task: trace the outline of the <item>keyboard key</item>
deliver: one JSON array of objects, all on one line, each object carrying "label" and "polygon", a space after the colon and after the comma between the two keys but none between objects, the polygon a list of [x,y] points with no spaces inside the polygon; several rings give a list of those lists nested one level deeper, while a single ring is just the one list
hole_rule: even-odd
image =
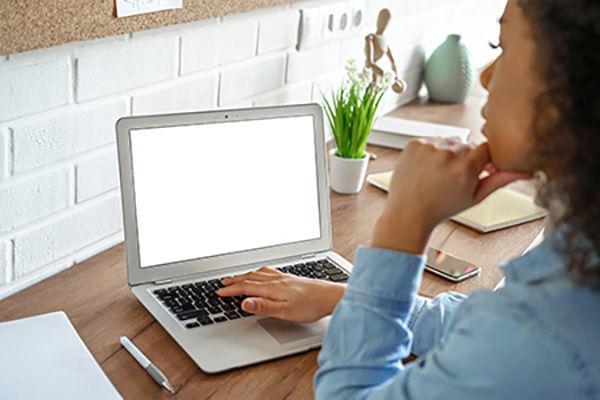
[{"label": "keyboard key", "polygon": [[231,304],[231,303],[235,302],[235,299],[232,297],[221,297],[220,300],[225,303],[227,304]]},{"label": "keyboard key", "polygon": [[183,303],[178,307],[184,311],[192,311],[197,309],[192,305],[194,304],[188,303]]},{"label": "keyboard key", "polygon": [[214,319],[214,322],[218,323],[228,321],[228,318],[224,316],[219,316]]},{"label": "keyboard key", "polygon": [[231,320],[240,318],[240,316],[237,312],[233,311],[227,311],[229,312],[225,312],[225,316]]},{"label": "keyboard key", "polygon": [[238,310],[238,312],[241,316],[245,317],[252,316],[255,314],[249,313],[247,312],[242,310]]},{"label": "keyboard key", "polygon": [[207,310],[210,314],[220,314],[223,310],[218,306],[214,307],[208,307]]},{"label": "keyboard key", "polygon": [[171,307],[170,309],[173,313],[177,314],[181,314],[185,312],[186,312],[186,310],[178,306],[174,306],[176,307]]},{"label": "keyboard key", "polygon": [[202,318],[198,318],[198,323],[199,323],[203,326],[209,325],[214,323],[213,322],[209,317],[204,317]]},{"label": "keyboard key", "polygon": [[177,318],[182,321],[194,318],[208,316],[208,312],[205,310],[191,310],[193,311],[188,311],[181,313],[177,314]]},{"label": "keyboard key", "polygon": [[197,302],[199,303],[194,303],[194,307],[197,309],[205,309],[209,308],[208,304],[204,302]]},{"label": "keyboard key", "polygon": [[347,280],[349,276],[343,273],[339,273],[339,274],[332,275],[328,278],[332,281],[335,282],[343,282]]},{"label": "keyboard key", "polygon": [[184,326],[187,326],[185,327],[189,329],[201,326],[196,322],[191,322],[193,323],[189,323]]},{"label": "keyboard key", "polygon": [[235,311],[236,309],[236,307],[234,305],[230,304],[226,304],[220,307],[225,311]]}]

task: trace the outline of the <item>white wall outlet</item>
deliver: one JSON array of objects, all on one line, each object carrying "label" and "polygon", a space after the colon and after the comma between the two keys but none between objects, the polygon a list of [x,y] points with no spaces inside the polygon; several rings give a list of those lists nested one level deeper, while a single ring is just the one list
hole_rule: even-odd
[{"label": "white wall outlet", "polygon": [[325,20],[319,7],[313,7],[315,8],[302,9],[301,13],[297,49],[301,50],[317,46],[323,43],[323,37],[325,25]]},{"label": "white wall outlet", "polygon": [[366,27],[367,13],[367,2],[363,0],[354,0],[349,3],[351,11],[350,25],[350,32],[357,32],[361,31]]},{"label": "white wall outlet", "polygon": [[366,0],[352,0],[314,7],[301,10],[301,14],[298,39],[297,49],[301,50],[319,46],[331,41],[359,33],[366,26],[367,4]]},{"label": "white wall outlet", "polygon": [[336,9],[334,5],[324,5],[319,7],[319,11],[322,19],[323,19],[324,26],[322,38],[324,42],[332,40],[336,35]]},{"label": "white wall outlet", "polygon": [[351,22],[351,8],[348,3],[339,3],[332,6],[333,10],[333,31],[336,38],[342,37],[347,35],[350,30]]}]

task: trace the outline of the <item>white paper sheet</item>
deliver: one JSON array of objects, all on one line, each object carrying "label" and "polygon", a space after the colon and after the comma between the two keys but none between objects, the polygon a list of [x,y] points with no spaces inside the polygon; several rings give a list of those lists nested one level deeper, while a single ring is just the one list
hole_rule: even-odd
[{"label": "white paper sheet", "polygon": [[384,116],[377,118],[373,125],[373,130],[378,131],[398,134],[407,136],[420,137],[451,137],[456,136],[460,137],[462,141],[466,141],[467,137],[470,132],[470,129],[455,126],[431,123],[427,122],[403,119],[394,117]]},{"label": "white paper sheet", "polygon": [[117,17],[124,17],[170,9],[182,8],[182,4],[183,0],[116,0],[117,12]]},{"label": "white paper sheet", "polygon": [[85,399],[89,400],[102,399],[121,399],[121,397],[95,360],[77,333],[64,312],[56,312],[14,321],[0,323],[0,398],[13,400],[38,399],[57,399],[66,400]]}]

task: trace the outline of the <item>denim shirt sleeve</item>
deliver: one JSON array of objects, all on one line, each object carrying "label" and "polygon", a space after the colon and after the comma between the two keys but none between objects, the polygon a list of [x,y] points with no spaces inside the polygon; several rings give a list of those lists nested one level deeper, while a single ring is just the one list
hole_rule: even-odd
[{"label": "denim shirt sleeve", "polygon": [[458,307],[468,296],[454,292],[446,292],[438,295],[432,299],[419,296],[416,297],[408,320],[408,328],[412,332],[413,336],[411,351],[414,355],[421,356],[437,345],[443,342],[448,330],[448,324]]},{"label": "denim shirt sleeve", "polygon": [[[472,296],[460,307],[456,307],[464,297],[450,294],[428,301],[416,298],[424,265],[424,257],[380,249],[360,248],[355,259],[355,267],[344,296],[334,312],[318,358],[319,368],[314,380],[316,399],[410,399],[455,398],[459,399],[533,397],[553,394],[532,392],[530,377],[517,371],[539,368],[538,361],[556,352],[551,344],[539,342],[533,347],[529,335],[525,334],[523,321],[495,304],[491,310],[479,306],[480,296]],[[416,352],[427,352],[424,356],[405,367],[401,360],[409,355],[413,346]],[[514,347],[528,350],[521,357],[505,349]],[[446,309],[455,314],[448,324]],[[426,333],[431,328],[435,333]]]}]

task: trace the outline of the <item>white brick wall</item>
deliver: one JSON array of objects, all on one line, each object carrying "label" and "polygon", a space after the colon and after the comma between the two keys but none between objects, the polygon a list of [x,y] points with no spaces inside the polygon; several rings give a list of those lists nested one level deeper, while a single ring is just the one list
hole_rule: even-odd
[{"label": "white brick wall", "polygon": [[4,284],[7,280],[8,264],[9,263],[8,256],[9,255],[8,242],[4,241],[0,243],[0,285]]},{"label": "white brick wall", "polygon": [[0,128],[0,182],[8,176],[10,169],[11,158],[11,154],[9,150],[9,140],[8,136],[9,134],[7,129]]},{"label": "white brick wall", "polygon": [[76,167],[76,202],[81,203],[101,194],[118,188],[119,184],[118,164],[117,153],[115,148],[112,145],[108,150],[97,155],[90,157],[79,162]]},{"label": "white brick wall", "polygon": [[195,30],[183,33],[182,40],[181,74],[204,70],[220,65],[252,58],[255,54],[257,25],[255,21],[250,21],[236,21],[224,23],[220,25],[213,25],[203,26]]},{"label": "white brick wall", "polygon": [[254,99],[254,105],[258,107],[277,105],[305,103],[311,102],[312,86],[310,83],[304,83],[297,85],[288,85],[281,89],[267,93],[266,95],[259,96]]},{"label": "white brick wall", "polygon": [[0,228],[0,233],[9,231],[20,226],[68,207],[69,203],[69,174],[67,169],[59,169],[31,177],[27,177],[9,182],[0,188]]},{"label": "white brick wall", "polygon": [[227,105],[284,85],[284,80],[285,56],[277,56],[266,59],[254,60],[249,63],[226,69],[221,74],[219,105]]},{"label": "white brick wall", "polygon": [[14,277],[18,279],[31,271],[72,254],[86,246],[118,232],[121,228],[121,213],[119,196],[115,193],[106,199],[84,207],[76,207],[68,214],[61,218],[49,222],[34,230],[18,235],[14,241]]},{"label": "white brick wall", "polygon": [[67,58],[60,58],[56,60],[28,66],[0,71],[0,117],[0,121],[35,113],[68,104],[70,99],[71,67]]},{"label": "white brick wall", "polygon": [[127,113],[125,101],[118,101],[105,104],[99,104],[92,107],[70,108],[44,118],[17,121],[7,124],[12,133],[13,169],[16,174],[27,170],[71,157],[115,141],[114,122],[119,118]]},{"label": "white brick wall", "polygon": [[341,85],[346,59],[356,57],[361,64],[364,59],[364,35],[374,27],[379,9],[389,7],[392,13],[387,39],[394,52],[400,72],[409,83],[410,90],[401,97],[388,92],[381,112],[414,99],[419,90],[424,59],[449,33],[461,33],[472,50],[477,65],[481,65],[491,57],[486,43],[497,35],[495,23],[504,0],[367,0],[367,29],[308,50],[298,51],[296,45],[300,9],[337,0],[295,2],[275,8],[142,32],[0,57],[0,299],[87,258],[121,241],[122,237],[114,125],[120,116],[212,109],[218,107],[251,107],[314,101],[321,102],[321,91],[327,93]]},{"label": "white brick wall", "polygon": [[287,74],[287,82],[296,82],[300,80],[319,75],[337,68],[341,62],[341,42],[335,42],[323,46],[308,50],[302,51],[294,51],[289,56]]},{"label": "white brick wall", "polygon": [[169,36],[159,36],[155,37],[142,37],[132,41],[123,43],[116,42],[105,48],[93,48],[89,49],[77,58],[77,101],[83,101],[172,78],[177,74],[177,56],[178,38]]},{"label": "white brick wall", "polygon": [[262,54],[274,51],[288,49],[296,45],[298,33],[297,28],[300,16],[298,11],[290,11],[281,13],[262,19],[259,24],[258,47],[258,54]]},{"label": "white brick wall", "polygon": [[169,82],[169,86],[156,89],[154,88],[134,96],[132,100],[132,111],[134,115],[138,115],[159,113],[182,112],[205,109],[210,109],[216,107],[217,99],[218,77],[215,73],[209,75],[198,77],[191,79],[181,79],[175,80],[175,83]]}]

